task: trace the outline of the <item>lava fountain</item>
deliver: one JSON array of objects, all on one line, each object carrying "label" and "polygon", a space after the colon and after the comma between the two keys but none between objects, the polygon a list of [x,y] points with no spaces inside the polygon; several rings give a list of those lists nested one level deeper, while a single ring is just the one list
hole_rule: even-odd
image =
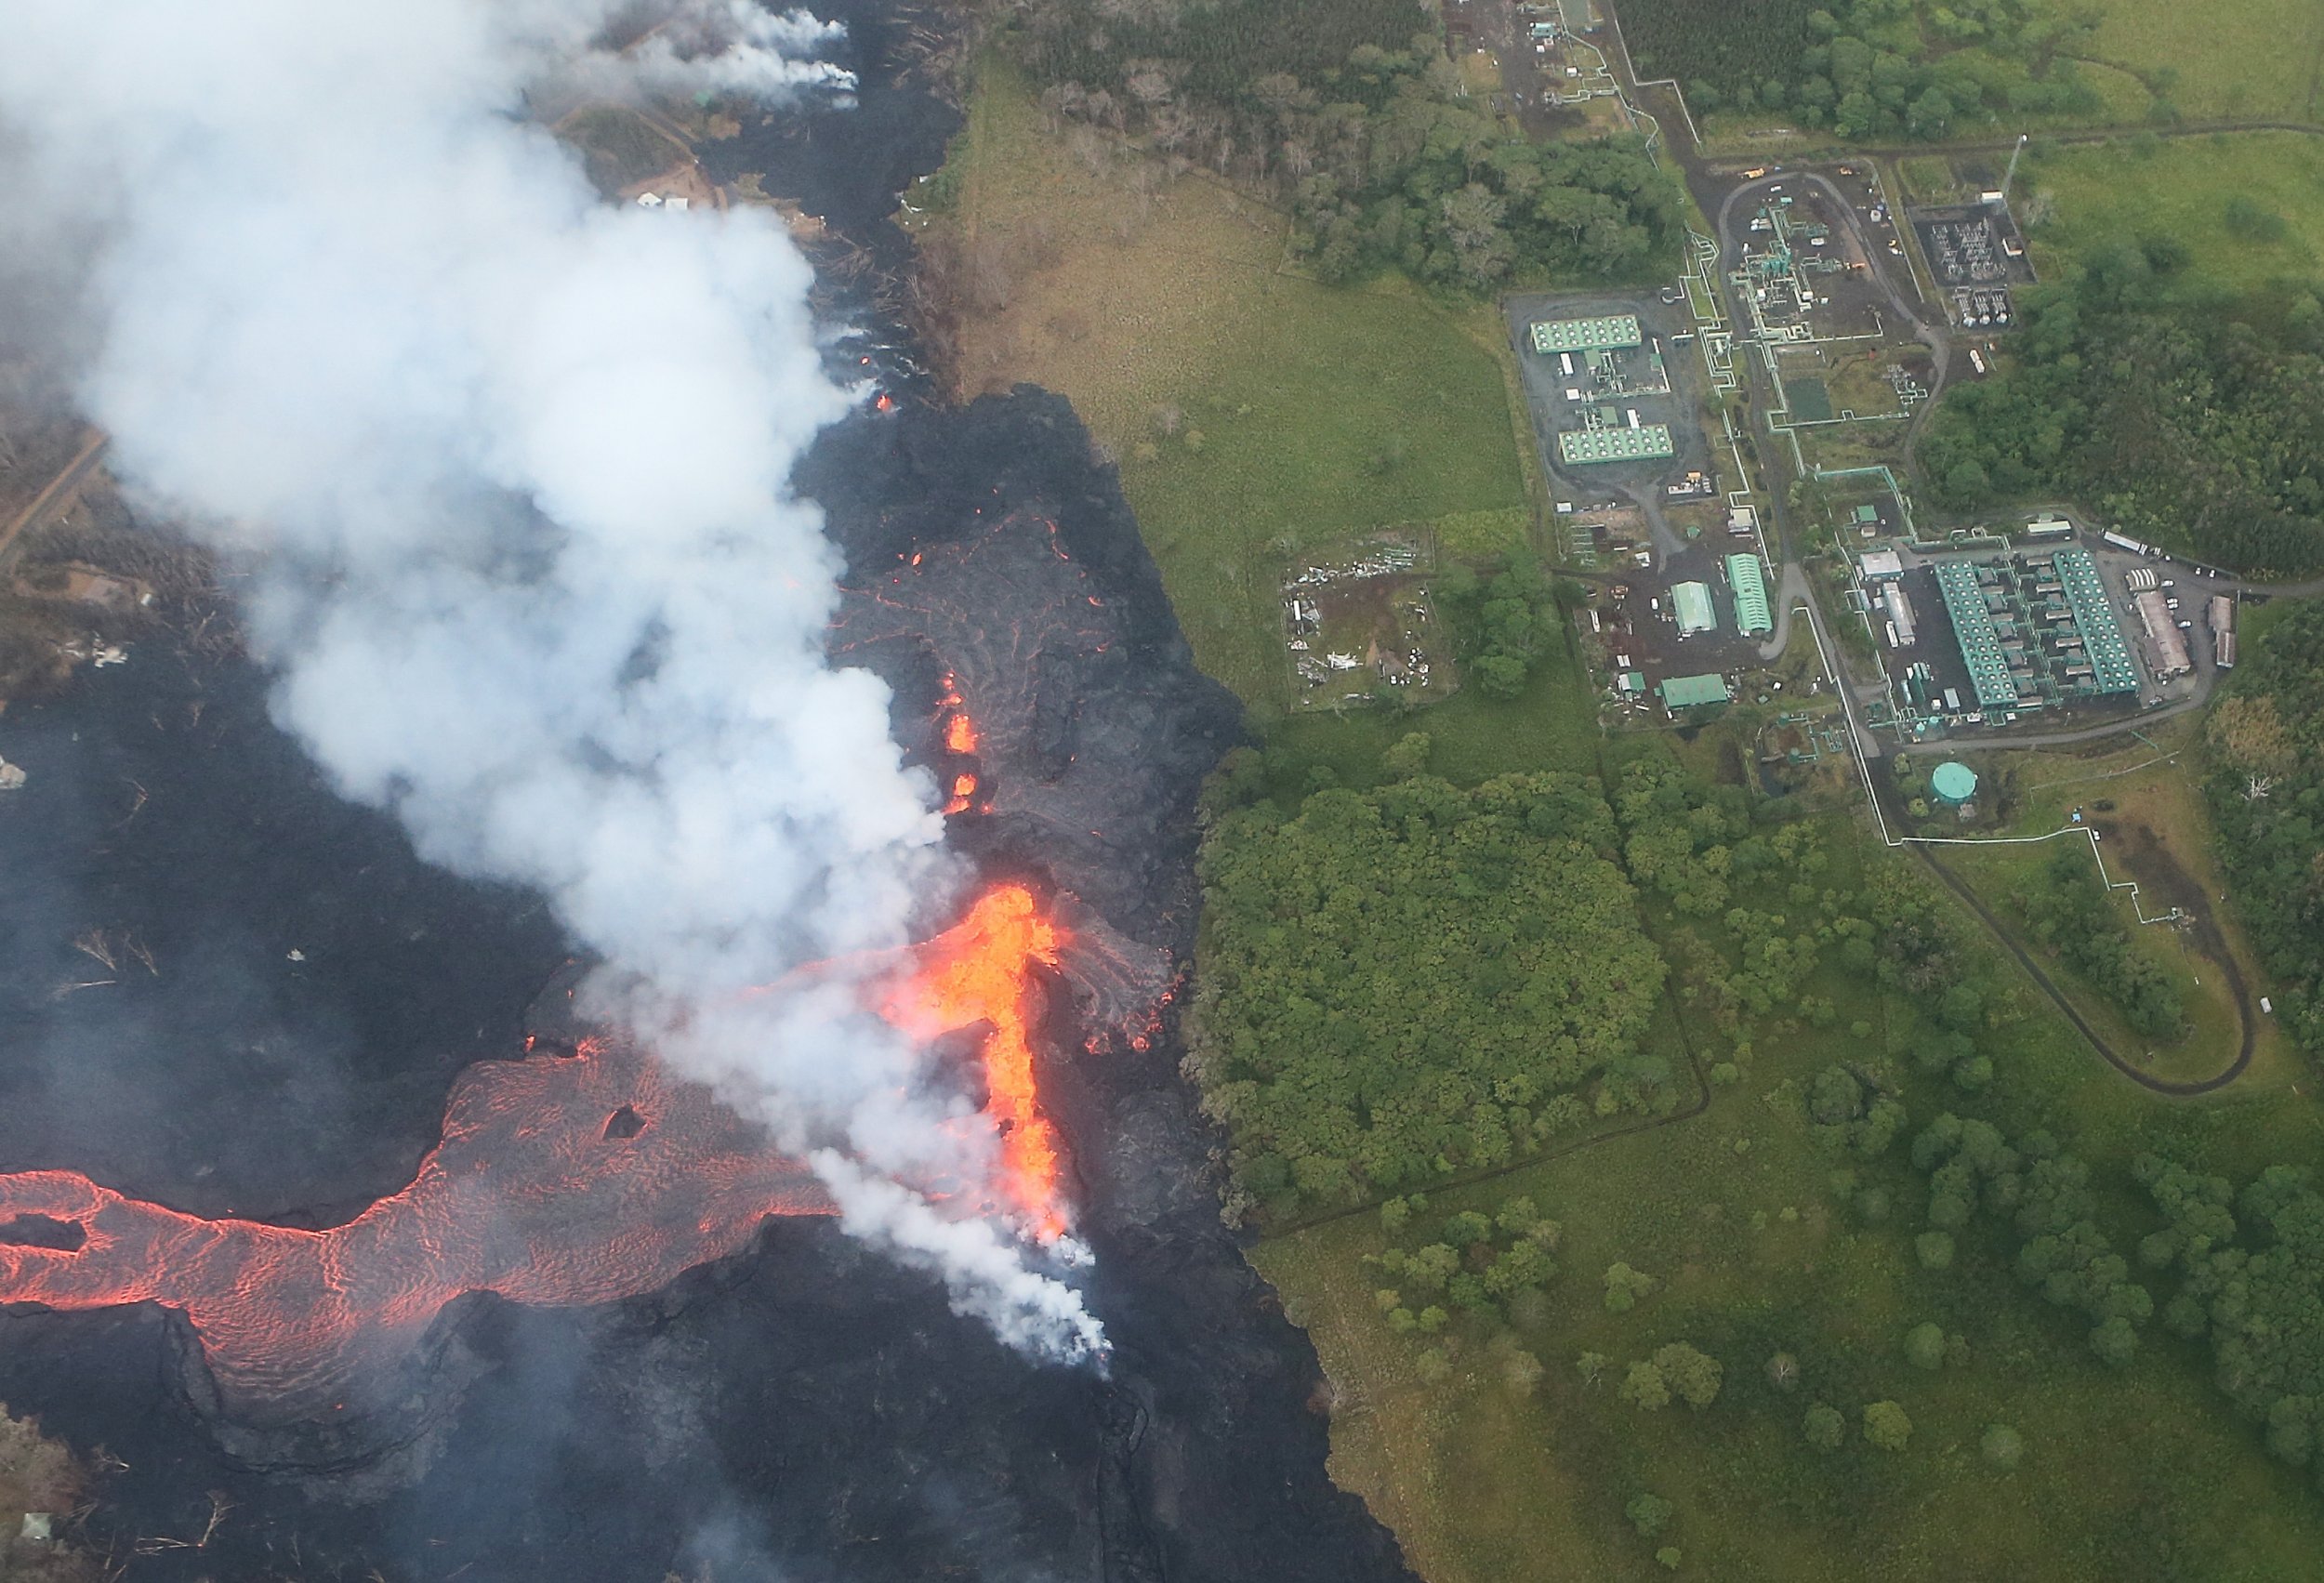
[{"label": "lava fountain", "polygon": [[[764,1131],[626,1039],[592,1036],[565,1052],[536,1047],[522,1060],[481,1062],[460,1074],[448,1097],[442,1141],[423,1160],[412,1183],[341,1226],[311,1230],[190,1215],[115,1193],[73,1171],[0,1175],[0,1299],[76,1311],[151,1301],[179,1312],[198,1340],[226,1413],[253,1424],[328,1420],[409,1355],[447,1304],[471,1292],[542,1306],[593,1305],[658,1290],[689,1268],[740,1251],[769,1216],[833,1213],[834,1203],[806,1166],[770,1148]],[[1034,1090],[1029,1006],[1037,967],[1058,965],[1063,934],[1021,886],[999,886],[979,898],[961,923],[865,976],[881,1015],[918,1042],[984,1025],[990,1113],[1002,1134],[1005,1184],[1015,1207],[1045,1239],[1063,1230],[1056,1138]]]}]

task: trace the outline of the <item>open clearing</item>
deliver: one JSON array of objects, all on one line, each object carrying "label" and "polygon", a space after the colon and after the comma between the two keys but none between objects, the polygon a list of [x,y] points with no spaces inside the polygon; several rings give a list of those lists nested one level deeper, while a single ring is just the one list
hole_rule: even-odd
[{"label": "open clearing", "polygon": [[2173,69],[2177,77],[2165,95],[2188,119],[2317,119],[2318,72],[2324,65],[2324,9],[2305,0],[2212,0],[2201,5],[2158,4],[2155,0],[2096,0],[2105,16],[2092,52],[2100,59],[2151,79],[2157,69]]},{"label": "open clearing", "polygon": [[[2324,254],[2324,138],[2291,133],[2223,134],[2166,139],[2131,139],[2056,149],[2033,166],[2031,212],[2051,211],[2030,238],[2044,278],[2106,242],[2167,235],[2183,240],[2194,253],[2188,273],[2238,294],[2276,281],[2314,275]],[[2284,222],[2279,240],[2237,235],[2225,227],[2226,204],[2240,196]]]},{"label": "open clearing", "polygon": [[1469,556],[1521,547],[1531,518],[1491,308],[1446,304],[1397,279],[1356,288],[1326,288],[1287,266],[1283,218],[1196,173],[1170,178],[1086,129],[1051,136],[1028,93],[1005,67],[987,62],[975,95],[958,178],[959,227],[980,256],[991,310],[976,314],[963,336],[963,379],[973,390],[1031,380],[1063,392],[1120,461],[1124,486],[1201,666],[1251,701],[1286,702],[1290,690],[1276,588],[1296,557],[1371,527],[1445,524],[1440,543]]}]

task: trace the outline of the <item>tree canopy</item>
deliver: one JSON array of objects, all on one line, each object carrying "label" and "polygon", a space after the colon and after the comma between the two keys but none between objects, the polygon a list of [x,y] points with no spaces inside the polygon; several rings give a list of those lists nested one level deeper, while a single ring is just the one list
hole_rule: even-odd
[{"label": "tree canopy", "polygon": [[2171,250],[2156,243],[2119,242],[2093,253],[2078,279],[2021,294],[2021,329],[2013,363],[1989,379],[1951,386],[1924,436],[1918,458],[1940,501],[1973,508],[1995,496],[2068,495],[2101,510],[2132,535],[2256,574],[2291,574],[2324,564],[2324,367],[2311,287],[2304,333],[2278,301],[2238,306],[2172,293]]},{"label": "tree canopy", "polygon": [[1844,138],[1934,139],[1963,135],[2013,114],[2093,114],[2104,106],[2077,66],[2075,55],[2087,52],[2093,20],[2081,7],[2039,0],[1631,0],[1620,11],[1627,39],[1642,75],[1678,77],[1697,115],[1725,110],[1776,113],[1800,125],[1832,128]]},{"label": "tree canopy", "polygon": [[1542,144],[1513,134],[1466,86],[1421,14],[1403,0],[1227,0],[1202,6],[1100,4],[1100,0],[1032,0],[1003,40],[1043,84],[1050,112],[1133,132],[1167,157],[1200,160],[1273,189],[1292,207],[1298,243],[1325,279],[1342,280],[1385,266],[1431,281],[1485,291],[1509,280],[1639,279],[1674,262],[1684,228],[1684,196],[1635,136]]},{"label": "tree canopy", "polygon": [[2284,1024],[2307,1052],[2324,1054],[2324,605],[2304,605],[2290,613],[2264,640],[2247,648],[2232,681],[2214,705],[2204,733],[2210,770],[2205,787],[2234,900],[2265,960],[2266,971],[2284,988],[2278,1003]]},{"label": "tree canopy", "polygon": [[1632,890],[1612,859],[1615,824],[1593,782],[1566,774],[1499,778],[1468,791],[1422,774],[1367,793],[1336,787],[1311,795],[1289,820],[1265,803],[1227,813],[1214,824],[1201,855],[1206,967],[1192,1022],[1189,1062],[1208,1113],[1233,1129],[1237,1182],[1258,1200],[1287,1205],[1347,1201],[1502,1162],[1587,1115],[1573,1092],[1594,1078],[1635,1096],[1651,1078],[1637,1051],[1664,979],[1662,956],[1640,930]]}]

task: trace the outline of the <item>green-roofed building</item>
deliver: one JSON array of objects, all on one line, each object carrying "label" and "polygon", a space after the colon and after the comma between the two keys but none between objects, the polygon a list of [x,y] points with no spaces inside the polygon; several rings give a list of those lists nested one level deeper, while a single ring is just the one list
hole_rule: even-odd
[{"label": "green-roofed building", "polygon": [[1674,712],[1683,708],[1729,702],[1730,694],[1724,678],[1715,673],[1665,679],[1656,689],[1667,710]]},{"label": "green-roofed building", "polygon": [[1746,636],[1773,631],[1773,625],[1770,604],[1761,562],[1755,554],[1738,553],[1726,557],[1726,568],[1735,600],[1737,629]]},{"label": "green-roofed building", "polygon": [[1680,636],[1684,637],[1717,629],[1717,619],[1710,588],[1706,583],[1695,581],[1677,584],[1671,590],[1674,611]]},{"label": "green-roofed building", "polygon": [[2053,565],[2084,643],[2092,673],[2089,690],[2096,695],[2106,695],[2137,692],[2139,686],[2138,672],[2124,641],[2091,553],[2078,546],[2058,548]]},{"label": "green-roofed building", "polygon": [[1630,313],[1533,323],[1530,327],[1531,342],[1536,352],[1548,356],[1592,350],[1635,349],[1644,344],[1640,319]]},{"label": "green-roofed building", "polygon": [[1987,598],[1974,567],[1961,561],[1938,561],[1935,572],[1947,611],[1980,709],[2014,708],[2020,699]]},{"label": "green-roofed building", "polygon": [[1635,428],[1613,426],[1562,431],[1557,436],[1559,460],[1565,466],[1670,457],[1675,452],[1668,425],[1644,424]]}]

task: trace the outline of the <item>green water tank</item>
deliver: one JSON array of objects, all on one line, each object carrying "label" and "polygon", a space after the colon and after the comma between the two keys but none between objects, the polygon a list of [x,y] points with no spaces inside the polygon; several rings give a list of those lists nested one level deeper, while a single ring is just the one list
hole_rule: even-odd
[{"label": "green water tank", "polygon": [[1976,774],[1965,765],[1957,761],[1948,761],[1938,766],[1932,774],[1931,786],[1935,796],[1947,804],[1958,805],[1967,801],[1974,796],[1978,782]]}]

